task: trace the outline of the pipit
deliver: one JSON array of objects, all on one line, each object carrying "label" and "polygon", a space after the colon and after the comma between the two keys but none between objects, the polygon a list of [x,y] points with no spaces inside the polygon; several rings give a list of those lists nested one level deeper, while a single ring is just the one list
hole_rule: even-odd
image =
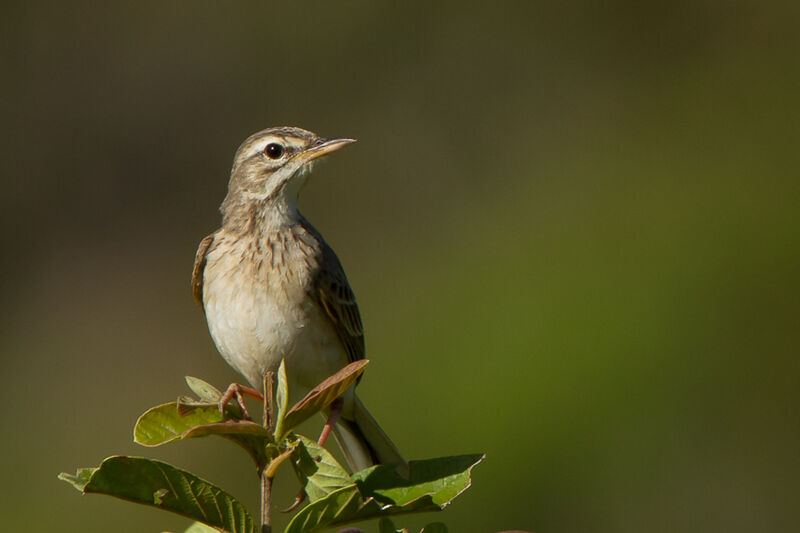
[{"label": "pipit", "polygon": [[[200,242],[194,265],[192,284],[194,299],[204,310],[211,336],[224,359],[260,391],[266,372],[275,372],[281,360],[285,360],[291,403],[299,400],[314,387],[349,363],[365,357],[364,332],[356,300],[337,255],[320,234],[297,209],[299,192],[310,175],[314,161],[355,141],[348,138],[321,138],[309,131],[294,127],[278,127],[261,131],[245,139],[235,154],[227,195],[221,205],[222,227]],[[407,465],[399,452],[355,394],[354,385],[340,397],[341,414],[332,430],[350,467],[355,471],[378,463]]]}]

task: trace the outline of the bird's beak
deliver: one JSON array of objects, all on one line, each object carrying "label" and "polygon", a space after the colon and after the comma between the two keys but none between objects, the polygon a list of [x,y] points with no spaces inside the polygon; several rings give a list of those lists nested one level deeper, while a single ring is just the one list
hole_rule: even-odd
[{"label": "bird's beak", "polygon": [[300,158],[304,164],[338,150],[351,143],[356,142],[356,140],[351,138],[342,138],[328,139],[324,138],[322,139],[318,139],[313,146],[295,156],[296,158]]}]

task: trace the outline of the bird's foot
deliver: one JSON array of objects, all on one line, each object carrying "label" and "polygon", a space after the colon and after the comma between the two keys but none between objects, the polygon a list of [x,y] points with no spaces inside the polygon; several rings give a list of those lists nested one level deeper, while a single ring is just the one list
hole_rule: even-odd
[{"label": "bird's foot", "polygon": [[253,388],[236,383],[231,383],[219,401],[219,408],[224,420],[225,414],[225,405],[231,400],[235,398],[242,411],[243,416],[245,420],[252,420],[244,401],[244,396],[248,396],[263,402],[264,398],[260,392]]}]

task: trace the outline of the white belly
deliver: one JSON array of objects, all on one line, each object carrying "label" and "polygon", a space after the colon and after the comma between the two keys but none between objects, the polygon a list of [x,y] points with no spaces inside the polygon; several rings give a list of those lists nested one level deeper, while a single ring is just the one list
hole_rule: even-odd
[{"label": "white belly", "polygon": [[211,335],[220,353],[231,366],[245,376],[254,387],[261,390],[265,372],[277,370],[281,360],[285,358],[289,382],[290,402],[296,402],[321,381],[347,364],[347,356],[327,316],[306,292],[302,272],[293,272],[289,282],[281,283],[285,276],[266,268],[258,269],[251,261],[241,261],[242,254],[232,253],[221,255],[218,247],[208,255],[204,277],[203,298],[207,321]]}]

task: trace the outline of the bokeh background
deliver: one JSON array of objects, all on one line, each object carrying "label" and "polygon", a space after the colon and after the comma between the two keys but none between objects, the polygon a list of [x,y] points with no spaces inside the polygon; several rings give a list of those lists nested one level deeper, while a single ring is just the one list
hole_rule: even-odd
[{"label": "bokeh background", "polygon": [[[188,287],[197,242],[216,228],[233,152],[246,135],[271,125],[300,125],[327,136],[355,136],[360,141],[320,166],[302,198],[302,209],[338,252],[359,298],[371,364],[359,393],[409,458],[485,451],[488,459],[474,471],[474,486],[443,514],[396,520],[407,527],[444,519],[454,532],[522,529],[538,532],[795,531],[800,520],[800,312],[800,97],[800,13],[797,2],[701,2],[524,2],[10,2],[0,22],[2,223],[0,334],[2,415],[0,529],[8,531],[181,531],[187,520],[101,496],[82,497],[55,476],[121,452],[162,458],[212,479],[256,509],[256,478],[244,455],[227,443],[206,439],[150,451],[132,444],[132,423],[146,408],[184,393],[183,375],[198,375],[222,387],[238,377],[217,355]],[[289,472],[278,480],[277,502],[289,502],[297,487]]]}]

